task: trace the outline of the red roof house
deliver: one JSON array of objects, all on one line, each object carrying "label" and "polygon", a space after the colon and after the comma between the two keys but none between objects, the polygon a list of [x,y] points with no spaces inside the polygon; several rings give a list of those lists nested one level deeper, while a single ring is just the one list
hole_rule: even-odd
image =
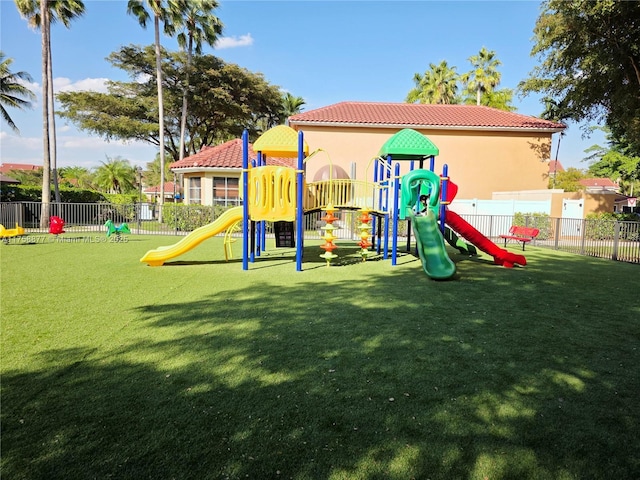
[{"label": "red roof house", "polygon": [[2,163],[0,166],[0,173],[5,174],[13,170],[32,171],[36,171],[42,169],[42,165],[25,164],[15,163]]},{"label": "red roof house", "polygon": [[[235,139],[216,146],[203,146],[199,152],[170,165],[171,170],[182,177],[182,183],[185,193],[185,202],[190,203],[236,205],[240,202],[239,187],[242,170],[242,139]],[[267,164],[291,167],[294,166],[294,159],[282,158],[267,158]],[[256,155],[252,148],[252,144],[249,144],[249,158],[254,159]]]},{"label": "red roof house", "polygon": [[[564,131],[566,125],[530,116],[477,105],[440,105],[370,102],[342,102],[291,116],[288,123],[293,129],[303,132],[310,151],[323,150],[327,155],[318,155],[306,163],[306,177],[311,180],[330,163],[346,172],[354,172],[357,180],[371,181],[373,177],[371,163],[387,140],[400,130],[408,128],[423,134],[438,148],[439,154],[435,159],[435,172],[441,174],[444,163],[448,165],[450,178],[459,185],[458,198],[469,199],[479,198],[491,199],[493,192],[546,189],[548,184],[548,163],[551,158],[551,135]],[[409,162],[401,163],[401,175],[410,170]]]},{"label": "red roof house", "polygon": [[306,125],[332,125],[377,127],[381,128],[396,127],[454,129],[459,128],[470,129],[539,131],[544,132],[565,130],[565,124],[549,121],[530,116],[504,111],[489,107],[472,105],[450,105],[362,102],[343,102],[293,115],[289,119],[290,125],[302,128]]},{"label": "red roof house", "polygon": [[613,192],[618,193],[620,190],[620,186],[608,178],[591,178],[587,179],[582,179],[577,182],[584,186],[587,192],[597,193],[608,192]]},{"label": "red roof house", "polygon": [[[203,146],[199,152],[193,155],[186,157],[181,160],[170,165],[171,170],[182,173],[195,170],[200,171],[211,169],[215,170],[228,169],[242,169],[242,139],[235,139],[216,146]],[[283,166],[293,167],[292,159],[284,158],[269,158],[267,163]],[[249,145],[249,158],[254,159],[256,155],[252,148],[251,142]]]}]

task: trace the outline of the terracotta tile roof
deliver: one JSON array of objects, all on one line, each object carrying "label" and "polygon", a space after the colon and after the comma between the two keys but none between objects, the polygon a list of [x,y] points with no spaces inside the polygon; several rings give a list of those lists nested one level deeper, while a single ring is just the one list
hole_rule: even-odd
[{"label": "terracotta tile roof", "polygon": [[[199,152],[183,159],[170,165],[170,169],[176,169],[187,168],[191,169],[196,168],[208,169],[215,168],[242,168],[242,139],[235,139],[216,146],[203,146]],[[290,167],[294,165],[295,159],[275,158],[267,158],[267,163],[270,164]],[[252,148],[252,144],[249,144],[249,158],[254,159],[256,155]]]},{"label": "terracotta tile roof", "polygon": [[[144,188],[143,192],[146,194],[151,194],[160,193],[160,185],[152,186]],[[174,188],[174,182],[165,182],[164,187],[165,195],[169,194],[169,193],[173,194]],[[175,183],[175,191],[177,192],[181,191],[181,187],[179,183]]]},{"label": "terracotta tile roof", "polygon": [[551,160],[549,163],[549,173],[551,174],[559,172],[564,172],[565,170],[560,161]]},{"label": "terracotta tile roof", "polygon": [[472,105],[449,105],[361,102],[343,102],[294,115],[289,118],[290,126],[319,125],[335,125],[381,127],[405,127],[465,129],[469,128],[476,129],[553,131],[560,131],[567,127],[563,124],[549,121],[530,116],[504,111],[489,107]]},{"label": "terracotta tile roof", "polygon": [[620,186],[608,178],[591,178],[587,179],[582,179],[577,182],[586,187],[598,187],[603,188],[612,187],[617,188]]},{"label": "terracotta tile roof", "polygon": [[33,171],[38,170],[43,168],[42,165],[25,164],[13,163],[2,163],[0,166],[0,173],[7,173],[12,170],[18,170]]}]

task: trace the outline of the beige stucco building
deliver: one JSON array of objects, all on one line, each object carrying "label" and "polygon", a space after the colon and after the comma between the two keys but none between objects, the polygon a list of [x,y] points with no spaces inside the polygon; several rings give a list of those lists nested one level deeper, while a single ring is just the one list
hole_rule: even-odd
[{"label": "beige stucco building", "polygon": [[[562,124],[482,106],[464,105],[423,105],[400,103],[344,102],[289,117],[289,125],[296,130],[302,130],[310,151],[323,150],[309,159],[306,165],[307,182],[315,180],[321,170],[329,163],[339,167],[353,179],[373,180],[372,159],[376,157],[381,147],[392,135],[405,128],[411,128],[428,137],[439,148],[439,154],[435,159],[435,173],[441,173],[444,164],[448,165],[450,178],[459,186],[458,198],[473,198],[492,199],[492,192],[547,189],[552,135],[560,132],[566,127]],[[409,171],[409,162],[402,162],[401,173]]]},{"label": "beige stucco building", "polygon": [[[372,181],[375,158],[386,141],[402,129],[412,129],[426,136],[440,150],[435,159],[435,173],[442,173],[443,164],[448,164],[450,178],[459,186],[458,199],[491,199],[494,192],[543,190],[547,188],[552,135],[560,132],[566,127],[562,124],[482,106],[466,105],[422,105],[402,103],[343,102],[292,116],[289,120],[290,127],[302,132],[311,154],[305,165],[306,182],[325,179],[331,164],[334,175],[360,180]],[[204,147],[199,153],[172,164],[172,170],[181,177],[185,203],[236,205],[240,203],[241,143],[239,139],[213,147]],[[410,169],[410,161],[401,161],[401,175]],[[270,159],[269,163],[285,165],[288,159]],[[423,168],[429,168],[429,161],[425,160]],[[420,168],[417,161],[413,167]],[[255,157],[252,149],[249,156]]]}]

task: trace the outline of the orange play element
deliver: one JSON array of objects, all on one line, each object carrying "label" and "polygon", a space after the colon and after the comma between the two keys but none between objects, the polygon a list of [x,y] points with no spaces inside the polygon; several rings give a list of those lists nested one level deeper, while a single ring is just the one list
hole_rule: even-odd
[{"label": "orange play element", "polygon": [[325,216],[322,218],[327,224],[321,228],[325,231],[323,238],[326,242],[319,247],[325,250],[325,252],[319,256],[327,261],[327,267],[329,267],[331,260],[338,256],[332,252],[338,247],[332,242],[336,238],[333,234],[334,227],[333,222],[339,219],[333,215],[335,211],[333,204],[330,203],[322,210],[326,212]]},{"label": "orange play element", "polygon": [[336,245],[330,242],[327,242],[319,247],[323,249],[326,251],[327,251],[331,252],[337,248],[338,248]]},{"label": "orange play element", "polygon": [[338,217],[334,217],[333,212],[327,212],[327,214],[321,219],[327,223],[332,223],[337,220],[338,220]]},{"label": "orange play element", "polygon": [[363,261],[366,261],[367,256],[371,253],[368,249],[373,245],[370,241],[372,226],[370,223],[372,219],[368,209],[364,208],[360,211],[362,212],[360,219],[361,223],[359,227],[360,231],[360,236],[361,240],[358,244],[361,248],[360,254]]},{"label": "orange play element", "polygon": [[372,217],[371,217],[366,209],[364,209],[362,214],[359,218],[360,222],[366,224],[367,224],[371,221]]}]

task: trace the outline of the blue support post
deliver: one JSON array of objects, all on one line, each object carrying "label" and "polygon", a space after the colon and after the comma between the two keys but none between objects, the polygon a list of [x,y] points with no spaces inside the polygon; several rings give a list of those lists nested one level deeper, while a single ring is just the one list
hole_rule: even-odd
[{"label": "blue support post", "polygon": [[392,255],[392,266],[395,266],[397,263],[397,253],[398,231],[398,217],[399,219],[398,210],[399,201],[400,183],[400,164],[396,162],[395,169],[395,173],[393,193],[393,232]]},{"label": "blue support post", "polygon": [[[372,242],[373,243],[372,247],[379,253],[379,249],[378,248],[379,242],[376,242],[376,234],[379,227],[377,224],[377,216],[374,215],[372,219],[372,230],[371,234]],[[378,165],[379,161],[377,157],[374,161],[373,178],[373,183],[376,184],[378,183]],[[374,190],[373,207],[375,211],[375,192]]]},{"label": "blue support post", "polygon": [[243,206],[243,253],[242,266],[243,270],[248,270],[248,259],[249,241],[248,237],[249,223],[249,210],[248,187],[248,179],[249,171],[248,167],[249,163],[248,158],[248,132],[245,128],[242,135],[243,154],[242,155],[242,169],[243,167],[242,178]]},{"label": "blue support post", "polygon": [[448,175],[448,165],[444,164],[443,168],[441,193],[440,214],[440,229],[444,236],[445,230],[445,217],[446,213],[447,197]]},{"label": "blue support post", "polygon": [[304,161],[304,144],[303,131],[298,131],[298,158],[297,187],[296,218],[297,222],[296,227],[297,244],[296,253],[296,271],[302,271],[302,267],[303,245],[304,241],[303,237],[304,233],[303,223],[304,219],[303,192],[304,177],[303,173]]},{"label": "blue support post", "polygon": [[[256,222],[249,220],[249,224],[247,228],[249,229],[249,262],[254,264],[255,260],[256,240]],[[258,167],[260,159],[261,152],[258,152],[258,157],[252,160],[251,163],[252,168]]]},{"label": "blue support post", "polygon": [[390,154],[386,161],[387,164],[384,170],[386,173],[386,186],[384,198],[384,209],[385,213],[384,222],[384,251],[383,258],[387,259],[389,255],[389,225],[390,221],[389,202],[389,194],[391,186],[391,165],[392,159]]},{"label": "blue support post", "polygon": [[[256,254],[260,256],[261,251],[266,251],[266,220],[261,220],[258,226],[258,246]],[[262,152],[258,152],[258,166],[266,166],[267,162],[266,156]]]},{"label": "blue support post", "polygon": [[435,166],[435,157],[436,156],[432,155],[428,158],[430,158],[430,171],[434,172]]}]

